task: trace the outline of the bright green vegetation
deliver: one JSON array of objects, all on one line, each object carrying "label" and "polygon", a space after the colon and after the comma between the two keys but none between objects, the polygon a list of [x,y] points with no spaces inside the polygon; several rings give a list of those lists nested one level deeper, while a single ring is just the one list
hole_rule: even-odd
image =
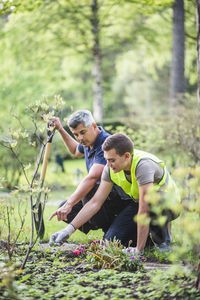
[{"label": "bright green vegetation", "polygon": [[[96,37],[92,28],[91,20],[93,16],[91,2],[84,0],[80,3],[68,0],[60,2],[54,1],[16,1],[0,1],[4,6],[17,5],[8,19],[6,13],[1,9],[0,53],[2,58],[0,74],[2,87],[0,91],[0,114],[6,124],[10,125],[10,120],[7,116],[12,106],[14,112],[18,111],[26,119],[23,106],[34,102],[44,95],[51,97],[59,93],[67,104],[63,116],[69,115],[71,109],[92,108],[93,99],[92,88],[94,80],[92,72],[94,59],[93,53],[94,41]],[[161,114],[165,114],[168,109],[169,85],[169,76],[172,53],[172,6],[173,0],[133,1],[99,0],[97,14],[99,25],[99,46],[102,53],[102,77],[103,85],[105,118],[118,120],[139,117],[155,119]],[[197,74],[196,70],[196,48],[195,1],[185,0],[185,46],[186,50],[185,61],[185,71],[187,91],[190,95],[196,93]],[[8,9],[8,14],[13,11]]]},{"label": "bright green vegetation", "polygon": [[[52,189],[50,193],[45,206],[44,215],[45,232],[44,241],[48,242],[50,235],[66,226],[64,222],[58,222],[56,217],[50,221],[48,219],[51,214],[58,208],[62,201],[67,200],[68,196],[72,194],[75,189],[77,185],[77,177],[74,173],[79,168],[83,173],[80,178],[81,180],[86,173],[85,166],[85,162],[82,158],[77,160],[70,160],[64,161],[65,173],[61,172],[61,169],[57,166],[55,162],[50,162],[48,165],[47,172],[44,185]],[[13,221],[15,225],[12,229],[13,234],[20,226],[21,222],[20,217],[18,213],[19,208],[21,215],[25,217],[25,221],[24,228],[19,238],[19,242],[24,240],[28,241],[31,229],[30,205],[28,196],[19,205],[19,200],[25,196],[22,194],[17,197],[13,199],[2,194],[0,197],[4,204],[6,203],[13,207]],[[96,238],[96,234],[92,233],[88,233],[88,237],[84,234],[78,231],[69,239],[73,241],[87,242],[89,240]],[[7,238],[7,228],[6,231],[2,230],[1,236],[2,240]],[[0,221],[0,226],[4,227],[5,226],[3,217]],[[97,238],[101,238],[102,236],[101,230],[97,232]],[[29,175],[33,174],[34,170],[29,170]],[[23,184],[25,181],[22,176],[21,184]]]},{"label": "bright green vegetation", "polygon": [[[189,213],[187,217],[183,215],[173,223],[173,235],[175,243],[173,250],[170,254],[160,253],[157,251],[146,251],[145,256],[148,261],[156,263],[159,262],[171,264],[170,269],[163,269],[148,270],[144,268],[133,272],[122,271],[120,265],[114,264],[114,258],[119,258],[118,249],[112,248],[110,253],[106,250],[101,253],[100,248],[92,249],[94,256],[89,256],[83,255],[77,256],[70,252],[63,253],[59,251],[52,253],[50,248],[42,252],[37,251],[37,244],[31,253],[26,266],[22,272],[19,268],[27,247],[24,243],[24,240],[28,241],[30,234],[30,218],[27,214],[27,219],[19,241],[21,241],[21,246],[16,248],[17,252],[13,257],[13,264],[6,265],[6,259],[3,253],[0,263],[1,277],[0,284],[1,290],[0,299],[7,300],[31,298],[36,299],[94,299],[94,295],[96,299],[159,299],[200,299],[200,295],[194,287],[197,263],[197,255],[192,247],[196,248],[193,237],[198,238],[198,232],[193,232],[192,224],[198,225],[198,221],[197,216],[193,213]],[[45,210],[44,216],[46,231],[44,241],[48,241],[50,235],[65,226],[62,222],[58,222],[54,218],[50,223],[47,219],[57,206],[57,201],[65,200],[65,190],[56,190],[51,192]],[[86,235],[78,231],[70,238],[69,243],[77,243],[77,250],[79,248],[78,244],[86,244],[95,239],[101,239],[103,234],[101,230],[97,231],[91,231]],[[16,233],[17,225],[19,222],[19,216],[15,206],[13,211],[16,222],[12,228],[12,234]],[[6,238],[7,226],[1,222],[1,227],[2,237]],[[99,257],[104,260],[103,264],[99,262],[95,255]],[[115,265],[115,269],[101,269],[106,267],[110,268]],[[181,262],[189,264],[184,267]],[[132,269],[127,265],[130,270]]]},{"label": "bright green vegetation", "polygon": [[[77,185],[80,181],[86,174],[85,160],[83,159],[76,159],[64,160],[63,163],[65,172],[62,172],[61,167],[56,163],[55,158],[54,147],[54,143],[53,145],[50,160],[48,164],[45,178],[45,182],[44,184],[45,186],[49,186],[54,192],[59,191],[59,197],[62,197],[61,200],[65,200],[67,196],[69,196],[73,191]],[[32,166],[27,172],[30,179],[33,175],[35,170],[33,164]],[[26,183],[24,176],[22,176],[20,181],[21,185]],[[50,194],[49,201],[51,201],[51,197],[55,202],[55,195],[51,196],[51,192]],[[81,172],[81,173],[78,178],[76,174],[78,168]],[[39,174],[40,174],[42,163],[39,169]],[[63,198],[61,195],[62,195],[61,190],[62,188],[63,190]],[[63,155],[66,152],[64,148]]]},{"label": "bright green vegetation", "polygon": [[[24,271],[13,271],[12,268],[6,269],[3,263],[1,263],[1,277],[4,276],[0,284],[1,288],[1,300],[10,299],[89,299],[116,299],[187,299],[200,299],[200,295],[192,286],[194,278],[183,272],[176,273],[171,270],[160,270],[128,272],[124,271],[109,269],[96,269],[85,260],[84,256],[75,257],[71,254],[58,252],[53,254],[48,250],[44,252],[32,252],[30,258]],[[17,256],[19,261],[20,255]]]},{"label": "bright green vegetation", "polygon": [[[181,182],[189,172],[196,176],[187,181],[187,188],[190,192],[191,198],[189,202],[185,200],[184,205],[188,207],[188,211],[183,212],[181,216],[173,223],[172,230],[175,243],[169,255],[164,254],[157,251],[148,251],[144,254],[150,262],[166,262],[173,265],[168,271],[159,269],[152,271],[144,269],[136,272],[129,272],[118,269],[100,269],[106,267],[106,263],[100,265],[97,260],[83,256],[74,257],[71,253],[63,253],[58,250],[56,253],[51,253],[49,248],[44,252],[36,252],[37,244],[34,248],[31,253],[26,266],[23,272],[19,269],[27,247],[24,243],[29,241],[31,227],[30,223],[29,206],[29,199],[26,198],[20,207],[22,215],[26,214],[26,222],[20,237],[21,246],[16,248],[16,253],[12,256],[13,264],[5,265],[6,261],[6,252],[2,253],[0,266],[2,279],[0,285],[2,288],[2,299],[22,299],[26,298],[43,299],[58,299],[93,299],[94,295],[98,299],[200,299],[200,296],[194,286],[198,261],[199,221],[198,213],[199,207],[199,199],[191,196],[195,194],[198,197],[196,186],[200,175],[197,169],[179,170],[179,178]],[[46,231],[44,241],[48,241],[50,235],[65,226],[62,222],[58,222],[55,218],[50,222],[48,220],[49,215],[57,208],[58,204],[68,196],[74,190],[75,186],[69,185],[69,189],[65,188],[56,190],[54,188],[49,194],[49,198],[45,210],[44,216]],[[87,236],[79,231],[72,235],[69,241],[77,244],[88,243],[93,240],[102,238],[103,233],[100,231],[90,231]],[[14,204],[11,208],[12,216],[10,225],[11,229],[11,238],[15,238],[20,222],[18,208],[18,202],[22,197],[12,199]],[[63,178],[64,174],[59,171],[55,174],[54,172],[49,172],[55,165],[51,162],[48,167],[49,178],[47,178],[46,184],[52,180],[56,180],[56,174]],[[8,232],[8,225],[5,219],[1,218],[1,239],[6,239]],[[11,198],[5,198],[3,202],[1,200],[1,215],[6,204],[9,204]],[[97,255],[104,260],[110,256],[102,252],[98,249]],[[113,259],[111,259],[107,265],[113,265]],[[66,162],[66,167],[71,166],[70,162]],[[27,205],[27,212],[23,211]],[[186,190],[182,190],[183,196]],[[113,255],[116,257],[116,250]],[[72,161],[72,166],[75,162],[76,161]],[[75,163],[74,168],[78,167]],[[99,270],[94,268],[98,266]]]},{"label": "bright green vegetation", "polygon": [[[113,0],[75,1],[71,0],[49,1],[18,0],[6,1],[0,0],[0,55],[1,59],[0,78],[0,175],[0,188],[5,191],[18,189],[19,193],[10,197],[0,196],[0,244],[6,242],[7,251],[0,245],[0,300],[67,299],[160,299],[199,299],[199,293],[193,288],[199,262],[200,220],[200,197],[199,142],[200,138],[199,123],[199,110],[196,99],[197,75],[196,25],[195,20],[197,1],[184,0],[185,10],[184,28],[185,32],[185,77],[186,87],[184,96],[176,100],[175,111],[170,114],[170,74],[173,69],[172,59],[173,21],[173,0],[163,0],[119,1]],[[181,215],[172,225],[174,244],[169,256],[157,251],[145,253],[149,261],[160,262],[170,262],[174,268],[166,270],[127,272],[120,270],[96,270],[94,266],[97,261],[88,260],[84,257],[70,257],[65,253],[36,252],[37,244],[32,251],[24,271],[20,269],[31,235],[30,194],[34,193],[34,200],[39,193],[38,182],[30,185],[42,143],[46,141],[46,124],[52,115],[59,116],[64,126],[68,123],[66,119],[76,109],[97,109],[94,100],[97,90],[93,92],[94,82],[103,87],[102,102],[100,104],[104,111],[104,123],[108,130],[124,132],[132,138],[137,148],[154,153],[166,162],[169,169],[174,175],[181,192],[182,200]],[[56,220],[48,221],[50,215],[74,190],[77,184],[74,173],[78,168],[86,174],[84,160],[72,160],[64,162],[66,173],[62,173],[55,163],[56,154],[69,156],[59,134],[55,133],[44,187],[50,188],[44,213],[45,231],[44,242],[48,241],[51,234],[61,229],[65,224]],[[103,233],[99,230],[89,232],[87,236],[78,231],[70,237],[70,242],[85,243],[102,237]],[[19,233],[18,244],[8,264],[7,259],[8,253]],[[100,62],[98,73],[95,78],[94,65],[96,61]],[[105,259],[104,253],[100,251],[98,256]],[[24,228],[19,229],[25,216]],[[22,168],[26,171],[27,179],[23,175]],[[95,11],[95,2],[98,4]]]},{"label": "bright green vegetation", "polygon": [[[77,185],[76,177],[73,173],[79,168],[83,173],[81,179],[85,173],[85,164],[84,160],[80,160],[76,160],[64,161],[65,174],[61,172],[61,169],[57,168],[56,162],[51,162],[48,164],[46,176],[44,185],[52,190],[49,194],[45,207],[44,214],[44,221],[46,229],[44,239],[45,241],[49,240],[50,235],[56,231],[62,229],[64,225],[63,222],[57,222],[56,217],[52,221],[48,221],[49,216],[57,209],[59,205],[62,201],[67,200],[67,198],[75,189]],[[31,227],[30,204],[30,198],[23,193],[14,197],[6,197],[9,196],[5,194],[0,195],[1,205],[7,204],[11,207],[13,216],[13,221],[15,225],[12,230],[17,230],[20,226],[21,222],[19,212],[20,210],[21,216],[25,218],[25,224],[19,239],[20,241],[27,240],[30,233]],[[7,231],[2,230],[1,238],[6,239],[7,235]],[[3,217],[0,221],[0,226],[5,226]],[[29,170],[29,175],[31,176],[35,170],[31,169],[33,170]],[[21,184],[25,183],[24,177],[21,178]],[[42,196],[40,200],[43,200]]]}]

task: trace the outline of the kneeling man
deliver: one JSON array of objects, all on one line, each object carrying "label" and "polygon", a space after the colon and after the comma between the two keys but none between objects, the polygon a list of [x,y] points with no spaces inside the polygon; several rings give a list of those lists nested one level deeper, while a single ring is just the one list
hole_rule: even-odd
[{"label": "kneeling man", "polygon": [[[169,200],[173,203],[179,201],[179,193],[173,180],[168,172],[164,162],[155,156],[149,153],[134,149],[133,143],[129,137],[121,133],[117,133],[107,138],[103,144],[102,148],[104,152],[104,156],[107,161],[107,165],[105,166],[103,171],[100,185],[97,191],[90,201],[84,206],[78,214],[66,228],[52,235],[50,239],[50,244],[54,243],[58,245],[68,238],[73,232],[89,220],[92,216],[98,212],[111,190],[114,184],[120,186],[128,195],[132,197],[134,202],[138,205],[137,217],[147,218],[151,221],[146,223],[137,222],[137,226],[133,226],[135,238],[135,252],[139,253],[144,250],[150,233],[153,241],[160,249],[167,247],[170,242],[170,236],[168,230],[168,224],[178,216],[170,209]],[[153,206],[154,201],[146,201],[145,197],[151,189],[159,193],[159,199],[156,203],[157,208],[160,204],[160,209],[157,214]],[[160,225],[157,220],[161,216],[165,216],[164,220],[164,224]]]}]

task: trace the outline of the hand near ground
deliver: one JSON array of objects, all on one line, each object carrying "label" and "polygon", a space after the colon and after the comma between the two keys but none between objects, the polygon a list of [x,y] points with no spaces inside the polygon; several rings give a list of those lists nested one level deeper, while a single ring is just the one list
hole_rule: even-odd
[{"label": "hand near ground", "polygon": [[143,251],[138,250],[136,247],[135,247],[129,247],[125,249],[122,249],[122,252],[132,255],[141,255],[145,252]]},{"label": "hand near ground", "polygon": [[64,206],[63,204],[63,206],[59,208],[59,209],[52,213],[53,214],[49,217],[49,221],[50,220],[55,216],[57,215],[57,220],[60,221],[67,221],[67,217],[70,212],[71,212],[72,208],[68,206]]},{"label": "hand near ground", "polygon": [[69,224],[66,228],[59,231],[55,233],[50,237],[49,244],[51,246],[56,245],[54,246],[59,246],[67,240],[75,230],[74,226],[71,224]]}]

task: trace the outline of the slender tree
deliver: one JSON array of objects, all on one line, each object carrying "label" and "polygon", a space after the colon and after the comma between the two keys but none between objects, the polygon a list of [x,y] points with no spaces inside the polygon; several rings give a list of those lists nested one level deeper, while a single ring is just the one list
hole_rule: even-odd
[{"label": "slender tree", "polygon": [[[197,95],[198,103],[198,113],[199,119],[198,117],[199,123],[199,129],[200,127],[200,0],[196,0],[196,11],[197,19],[196,24],[197,22],[197,59],[198,77]],[[199,263],[197,271],[197,275],[196,286],[199,291],[200,291],[200,263]]]},{"label": "slender tree", "polygon": [[185,78],[184,71],[185,49],[185,40],[184,17],[184,0],[175,0],[173,6],[173,36],[172,57],[172,61],[170,79],[170,108],[172,108],[181,101],[181,98],[185,91]]},{"label": "slender tree", "polygon": [[198,76],[198,82],[197,91],[198,107],[199,123],[199,128],[200,126],[200,0],[196,0],[197,14],[197,60]]},{"label": "slender tree", "polygon": [[99,35],[99,27],[98,6],[98,0],[92,0],[91,3],[91,9],[92,13],[91,18],[92,31],[93,35],[93,47],[92,49],[94,61],[93,64],[93,71],[92,73],[94,78],[93,89],[94,98],[93,105],[93,111],[94,117],[96,121],[102,123],[103,121],[103,94],[102,77],[102,73],[101,69],[102,65],[101,54],[101,49]]}]

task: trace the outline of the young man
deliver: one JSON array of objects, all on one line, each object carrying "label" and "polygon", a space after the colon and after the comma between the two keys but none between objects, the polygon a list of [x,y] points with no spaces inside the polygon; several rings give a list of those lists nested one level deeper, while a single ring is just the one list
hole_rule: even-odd
[{"label": "young man", "polygon": [[[106,163],[106,162],[102,148],[103,143],[109,135],[102,127],[98,127],[93,118],[91,112],[84,110],[75,112],[71,115],[68,121],[68,125],[76,140],[67,133],[63,127],[59,119],[54,117],[51,121],[51,126],[54,126],[59,132],[68,150],[76,157],[85,157],[85,159],[88,175],[82,180],[73,194],[51,215],[50,219],[57,215],[58,222],[62,220],[70,223],[76,216],[82,208],[92,197],[95,193],[99,185],[102,172]],[[101,228],[104,232],[107,239],[113,239],[115,235],[119,239],[126,245],[132,238],[133,217],[136,207],[130,197],[124,193],[122,189],[115,185],[110,190],[105,199],[105,202],[100,209],[87,220],[87,222],[82,223],[80,228],[84,233],[88,233],[90,229],[97,229]],[[124,233],[124,228],[126,228],[126,236]]]},{"label": "young man", "polygon": [[[112,188],[115,183],[122,188],[133,200],[138,209],[135,215],[139,216],[150,217],[151,221],[150,224],[142,224],[138,221],[137,226],[132,226],[132,234],[135,238],[134,253],[139,253],[143,251],[146,245],[149,234],[150,232],[155,243],[162,249],[162,247],[167,248],[167,244],[171,241],[167,229],[167,223],[178,217],[170,210],[168,205],[158,214],[166,216],[165,224],[162,226],[155,224],[155,212],[152,211],[151,206],[145,199],[148,190],[153,187],[162,195],[162,198],[169,194],[173,197],[172,201],[178,201],[179,196],[175,185],[163,161],[162,161],[152,154],[134,149],[132,141],[126,135],[118,133],[107,138],[103,145],[104,156],[107,161],[107,166],[105,166],[102,176],[101,183],[96,193],[87,205],[86,204],[83,208],[71,223],[64,229],[52,236],[50,240],[51,245],[54,242],[59,244],[66,239],[77,229],[95,214],[101,207]],[[158,201],[157,205],[163,205],[163,201]]]}]

